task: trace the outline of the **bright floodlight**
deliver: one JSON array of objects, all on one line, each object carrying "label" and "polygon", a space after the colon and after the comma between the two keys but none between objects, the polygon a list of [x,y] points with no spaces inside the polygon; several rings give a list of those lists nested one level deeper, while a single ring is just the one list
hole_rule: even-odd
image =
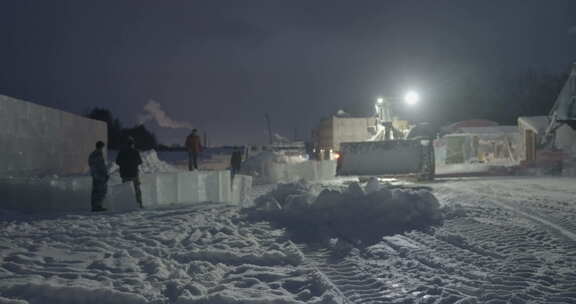
[{"label": "bright floodlight", "polygon": [[378,99],[377,97],[377,102],[378,104],[382,104],[384,101],[385,100],[381,97],[379,97]]},{"label": "bright floodlight", "polygon": [[405,102],[409,105],[414,105],[418,103],[420,99],[420,97],[418,93],[414,91],[410,91],[408,92],[407,92],[404,98]]}]

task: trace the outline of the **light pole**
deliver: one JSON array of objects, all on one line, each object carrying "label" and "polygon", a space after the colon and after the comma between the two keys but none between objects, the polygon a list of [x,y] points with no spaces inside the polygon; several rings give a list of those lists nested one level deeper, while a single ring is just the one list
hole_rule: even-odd
[{"label": "light pole", "polygon": [[420,95],[415,91],[411,91],[406,92],[403,99],[398,98],[382,97],[378,97],[375,105],[377,116],[378,123],[384,127],[384,140],[388,140],[392,139],[393,124],[393,114],[392,107],[393,101],[402,101],[409,106],[413,106],[419,103],[420,99]]},{"label": "light pole", "polygon": [[378,116],[380,122],[390,122],[393,120],[392,113],[392,104],[391,102],[388,98],[380,97],[377,100],[376,105],[375,105]]}]

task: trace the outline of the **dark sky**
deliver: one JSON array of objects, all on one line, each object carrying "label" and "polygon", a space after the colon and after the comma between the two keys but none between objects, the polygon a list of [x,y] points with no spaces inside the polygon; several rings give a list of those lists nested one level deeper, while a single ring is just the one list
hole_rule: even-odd
[{"label": "dark sky", "polygon": [[[436,120],[487,118],[467,109],[464,89],[472,83],[496,84],[501,79],[533,69],[556,73],[565,72],[576,59],[576,0],[430,1],[340,1],[298,0],[288,1],[252,0],[206,1],[81,1],[43,1],[5,0],[0,3],[0,93],[81,114],[94,106],[109,108],[127,127],[136,124],[147,102],[154,99],[174,121],[187,122],[208,134],[212,144],[260,143],[267,140],[265,113],[270,113],[274,132],[293,138],[296,129],[301,137],[307,137],[320,118],[342,109],[355,114],[370,113],[377,95],[398,96],[411,87],[422,94],[422,105],[412,111],[413,119]],[[149,122],[149,126],[164,143],[180,142],[188,131],[160,128]]]}]

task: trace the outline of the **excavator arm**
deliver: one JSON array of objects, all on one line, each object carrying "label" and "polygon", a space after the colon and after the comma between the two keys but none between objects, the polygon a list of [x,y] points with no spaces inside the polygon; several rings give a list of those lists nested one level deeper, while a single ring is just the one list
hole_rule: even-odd
[{"label": "excavator arm", "polygon": [[557,129],[564,124],[568,124],[571,128],[576,129],[576,65],[575,63],[568,78],[556,100],[549,114],[549,124],[542,139],[543,143],[547,143],[551,141]]}]

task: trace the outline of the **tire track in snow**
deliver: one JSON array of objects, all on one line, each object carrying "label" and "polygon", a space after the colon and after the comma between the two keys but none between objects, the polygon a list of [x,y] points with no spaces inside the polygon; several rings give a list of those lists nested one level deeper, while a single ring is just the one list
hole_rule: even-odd
[{"label": "tire track in snow", "polygon": [[478,297],[481,295],[481,290],[477,287],[482,285],[488,274],[486,270],[498,264],[498,259],[491,254],[481,254],[481,250],[474,250],[467,246],[456,246],[461,242],[454,236],[450,236],[451,241],[447,242],[432,235],[416,231],[404,234],[385,238],[385,242],[399,254],[390,261],[391,272],[405,275],[394,279],[406,285],[411,284],[411,289],[419,291],[423,302],[432,303],[434,299],[446,304]]},{"label": "tire track in snow", "polygon": [[344,298],[344,303],[356,304],[365,303],[390,303],[397,298],[393,289],[385,285],[378,279],[364,272],[353,263],[347,260],[335,258],[331,255],[331,251],[327,249],[315,250],[311,249],[304,245],[298,245],[299,249],[306,258],[306,262],[319,271],[337,290]]},{"label": "tire track in snow", "polygon": [[[460,199],[469,203],[475,199],[477,204],[468,205],[469,217],[452,221],[461,223],[448,224],[440,230],[455,233],[458,229],[467,241],[484,248],[491,248],[505,259],[486,270],[490,274],[487,280],[482,286],[482,300],[505,300],[502,295],[509,295],[508,301],[536,303],[576,303],[576,285],[575,276],[576,262],[574,258],[576,251],[574,233],[555,223],[533,211],[528,211],[522,205],[525,201],[515,201],[509,198],[493,197],[499,193],[483,184],[477,192],[462,188],[454,189],[452,184],[450,201],[456,202]],[[484,193],[493,191],[490,196]],[[468,225],[461,222],[468,221]]]},{"label": "tire track in snow", "polygon": [[573,242],[576,242],[576,205],[573,204],[574,199],[572,193],[567,193],[561,190],[551,191],[543,187],[538,187],[538,193],[529,192],[521,188],[515,189],[516,199],[511,199],[509,194],[506,198],[501,199],[503,191],[498,191],[496,186],[489,186],[482,188],[490,194],[486,194],[493,200],[496,197],[515,210],[534,220],[546,225],[557,231]]},{"label": "tire track in snow", "polygon": [[[413,293],[404,297],[406,301],[420,298],[423,303],[453,303],[459,301],[469,301],[483,303],[552,303],[559,297],[563,300],[557,303],[576,303],[576,296],[570,293],[574,286],[573,276],[559,276],[555,269],[543,264],[541,260],[533,255],[516,251],[505,254],[498,254],[482,248],[475,242],[469,243],[458,235],[449,227],[439,235],[435,235],[419,232],[412,232],[387,238],[385,242],[399,254],[384,263],[386,271],[376,270],[378,276],[386,276],[391,280],[404,285],[410,291],[421,291],[420,296]],[[510,243],[508,247],[513,247],[522,241],[518,236],[523,234],[513,232],[511,238],[503,240]],[[488,242],[495,237],[492,233],[486,233],[475,239],[477,243]],[[489,232],[491,226],[477,227],[471,220],[468,225],[472,230]],[[455,228],[466,228],[466,223],[458,223]],[[383,268],[381,263],[377,263],[378,268]],[[434,297],[426,299],[426,295]]]},{"label": "tire track in snow", "polygon": [[[559,218],[542,216],[537,213],[533,214],[516,205],[521,203],[508,198],[503,203],[501,198],[453,187],[443,187],[446,192],[438,197],[441,201],[451,194],[451,200],[456,203],[460,200],[467,201],[464,207],[468,215],[450,219],[433,233],[427,233],[415,231],[387,238],[382,242],[375,245],[380,251],[368,248],[369,253],[353,254],[343,259],[333,258],[330,249],[319,250],[300,245],[301,250],[306,258],[306,263],[313,265],[345,298],[344,303],[576,303],[576,260],[574,256],[576,252],[571,235],[575,232],[564,222],[554,222]],[[562,203],[552,209],[552,217],[562,210]]]},{"label": "tire track in snow", "polygon": [[[488,202],[498,206],[498,207],[506,209],[520,214],[532,220],[541,224],[549,227],[573,241],[576,242],[576,233],[571,231],[567,229],[561,225],[556,224],[547,219],[547,216],[536,213],[532,211],[527,211],[526,208],[521,206],[518,201],[508,198],[500,196],[495,198],[496,193],[492,194],[488,194],[483,191],[482,193],[478,192],[473,192],[469,190],[458,190],[464,192],[469,192],[470,194],[480,196],[486,198]],[[533,206],[534,204],[525,200],[520,203],[525,204],[527,203]],[[559,213],[562,210],[556,209]]]}]

